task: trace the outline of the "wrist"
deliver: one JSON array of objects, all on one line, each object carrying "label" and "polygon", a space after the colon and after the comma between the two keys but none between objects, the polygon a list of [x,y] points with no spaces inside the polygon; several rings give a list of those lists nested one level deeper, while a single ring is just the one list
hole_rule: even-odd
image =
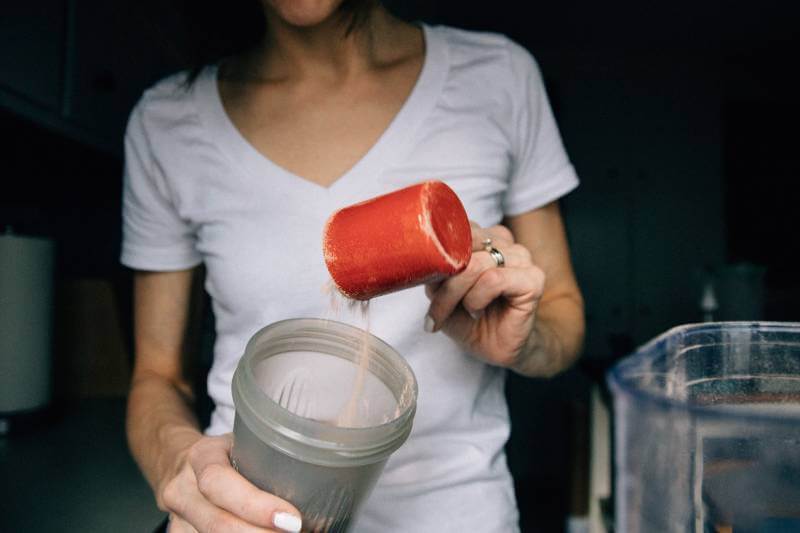
[{"label": "wrist", "polygon": [[513,372],[529,377],[551,377],[562,370],[561,344],[554,330],[541,321],[537,319],[523,347],[516,358],[509,367]]},{"label": "wrist", "polygon": [[152,482],[153,489],[159,500],[164,486],[180,472],[186,462],[189,450],[195,443],[203,437],[202,433],[196,428],[189,426],[168,426],[159,429],[157,442],[160,450],[156,471],[156,477]]}]

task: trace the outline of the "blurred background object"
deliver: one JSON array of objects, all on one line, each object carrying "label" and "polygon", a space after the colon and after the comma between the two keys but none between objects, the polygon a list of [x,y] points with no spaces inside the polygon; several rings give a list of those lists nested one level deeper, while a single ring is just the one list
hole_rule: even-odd
[{"label": "blurred background object", "polygon": [[0,238],[0,436],[11,432],[14,415],[32,412],[45,408],[51,400],[53,317],[54,293],[53,289],[54,267],[54,244],[52,240],[40,237],[27,237],[15,234],[10,226]]},{"label": "blurred background object", "polygon": [[766,267],[749,263],[737,263],[723,266],[716,274],[714,282],[719,299],[718,320],[726,321],[761,320],[765,313],[765,292],[764,279],[766,272]]}]

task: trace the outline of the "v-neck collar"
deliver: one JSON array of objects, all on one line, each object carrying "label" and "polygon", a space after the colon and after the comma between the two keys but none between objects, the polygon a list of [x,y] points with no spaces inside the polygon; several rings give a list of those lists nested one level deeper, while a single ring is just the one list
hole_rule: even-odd
[{"label": "v-neck collar", "polygon": [[283,184],[321,193],[331,193],[359,183],[362,179],[373,179],[386,168],[404,156],[416,130],[435,105],[447,75],[447,48],[445,39],[436,29],[422,24],[425,46],[425,56],[422,68],[414,86],[398,112],[374,144],[353,166],[328,186],[324,186],[291,172],[274,162],[255,148],[241,133],[231,120],[224,108],[218,88],[217,80],[218,66],[213,64],[205,68],[196,83],[195,95],[199,113],[214,143],[237,164],[253,177],[273,185],[272,178],[279,179]]}]

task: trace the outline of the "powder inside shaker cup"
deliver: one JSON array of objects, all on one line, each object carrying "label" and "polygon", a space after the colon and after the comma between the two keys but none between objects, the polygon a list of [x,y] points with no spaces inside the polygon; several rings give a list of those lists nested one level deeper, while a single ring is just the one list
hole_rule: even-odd
[{"label": "powder inside shaker cup", "polygon": [[397,410],[397,401],[387,386],[370,372],[365,373],[353,413],[348,413],[348,405],[358,376],[358,366],[351,361],[326,354],[308,351],[292,351],[273,356],[258,363],[254,369],[257,383],[269,398],[296,415],[342,427],[368,427],[382,424],[394,418]]}]

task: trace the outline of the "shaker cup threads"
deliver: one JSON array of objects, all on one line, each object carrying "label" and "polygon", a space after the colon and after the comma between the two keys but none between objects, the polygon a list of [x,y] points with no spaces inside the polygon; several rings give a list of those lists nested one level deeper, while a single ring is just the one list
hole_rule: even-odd
[{"label": "shaker cup threads", "polygon": [[323,252],[327,268],[339,291],[349,298],[363,300],[420,284],[437,281],[458,273],[466,268],[472,253],[471,227],[462,203],[450,187],[440,181],[427,181],[338,210],[331,215],[326,224],[323,237]]}]

